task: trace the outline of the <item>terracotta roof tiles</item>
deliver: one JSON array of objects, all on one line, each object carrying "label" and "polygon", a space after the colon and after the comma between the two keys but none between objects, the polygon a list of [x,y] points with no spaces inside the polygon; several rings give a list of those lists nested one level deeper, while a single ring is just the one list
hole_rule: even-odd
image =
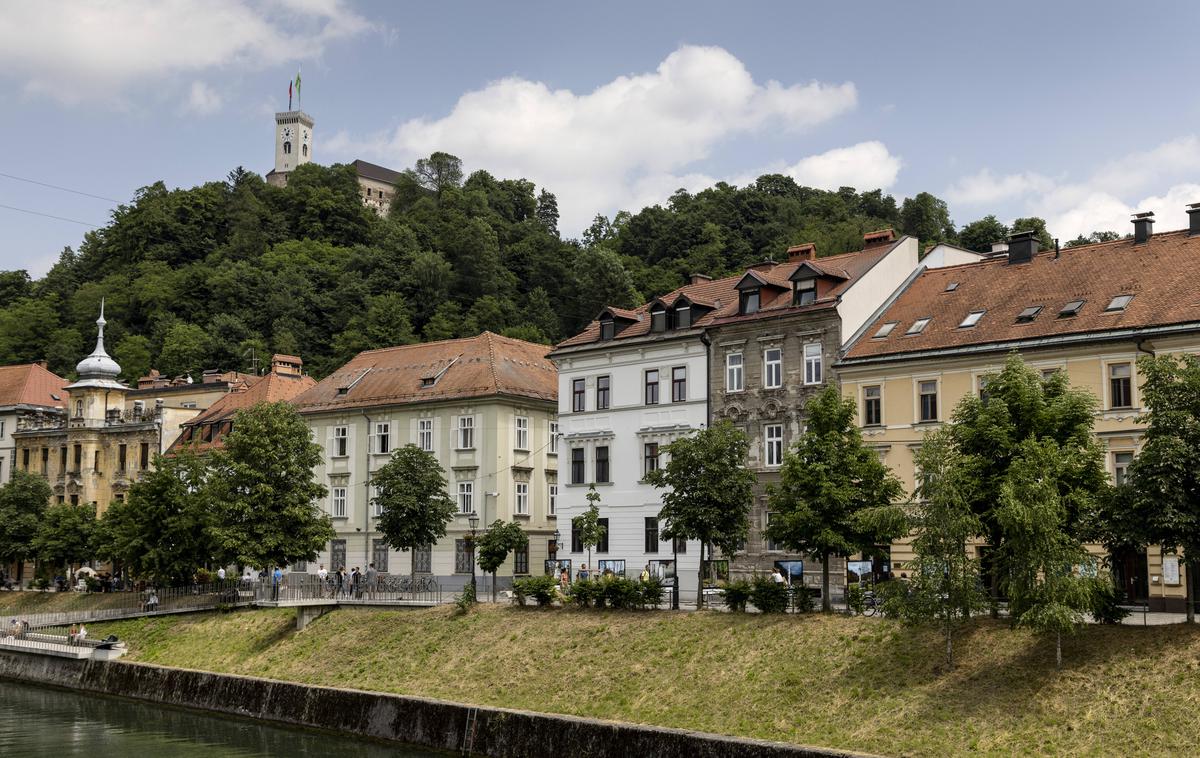
[{"label": "terracotta roof tiles", "polygon": [[66,388],[67,382],[38,363],[16,365],[0,366],[0,406],[29,405],[33,406],[54,407],[63,405],[67,395]]}]

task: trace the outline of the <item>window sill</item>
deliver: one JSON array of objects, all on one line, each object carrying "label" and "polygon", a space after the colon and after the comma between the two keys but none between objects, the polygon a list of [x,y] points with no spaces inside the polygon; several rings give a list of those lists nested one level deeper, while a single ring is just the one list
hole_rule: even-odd
[{"label": "window sill", "polygon": [[928,426],[934,426],[943,422],[939,419],[935,419],[933,420],[922,420],[914,422],[913,425],[915,427]]},{"label": "window sill", "polygon": [[332,460],[344,460],[349,458],[349,455],[345,454],[340,455],[331,455],[330,458]]},{"label": "window sill", "polygon": [[517,513],[513,514],[513,519],[531,520],[532,517],[531,514],[525,513]]},{"label": "window sill", "polygon": [[514,452],[528,454],[531,450],[527,447],[514,447],[513,450]]},{"label": "window sill", "polygon": [[474,452],[477,448],[471,447],[465,448],[459,447],[455,448],[455,452]]}]

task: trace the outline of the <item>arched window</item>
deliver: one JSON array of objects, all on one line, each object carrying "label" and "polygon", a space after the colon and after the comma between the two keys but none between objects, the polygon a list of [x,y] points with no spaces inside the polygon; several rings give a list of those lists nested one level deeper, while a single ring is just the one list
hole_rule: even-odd
[{"label": "arched window", "polygon": [[308,152],[308,146],[309,145],[306,144],[302,145],[302,155],[307,158]]},{"label": "arched window", "polygon": [[76,401],[76,418],[83,418],[83,412],[84,404],[82,399]]},{"label": "arched window", "polygon": [[284,154],[291,154],[291,145],[290,141],[285,141],[283,144],[283,150]]}]

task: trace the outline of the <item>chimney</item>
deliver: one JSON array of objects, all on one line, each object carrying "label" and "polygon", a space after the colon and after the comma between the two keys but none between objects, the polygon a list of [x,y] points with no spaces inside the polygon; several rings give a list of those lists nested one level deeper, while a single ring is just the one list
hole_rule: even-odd
[{"label": "chimney", "polygon": [[805,243],[798,245],[792,246],[787,249],[787,258],[788,262],[795,262],[812,260],[816,258],[815,243]]},{"label": "chimney", "polygon": [[893,230],[889,228],[888,229],[880,230],[864,234],[864,249],[869,249],[874,247],[891,243],[895,240],[895,235]]},{"label": "chimney", "polygon": [[1134,225],[1134,244],[1142,244],[1147,242],[1152,233],[1153,219],[1154,213],[1152,211],[1134,214],[1132,221]]},{"label": "chimney", "polygon": [[698,273],[694,273],[690,275],[690,284],[694,285],[712,281],[712,277],[710,276]]},{"label": "chimney", "polygon": [[1008,264],[1030,262],[1037,253],[1039,248],[1039,240],[1036,231],[1022,231],[1010,235],[1008,242]]},{"label": "chimney", "polygon": [[40,368],[44,369],[48,369],[48,362],[46,359],[42,359],[35,362]]},{"label": "chimney", "polygon": [[271,369],[271,373],[290,376],[302,376],[302,361],[298,356],[294,356],[279,354],[272,356]]},{"label": "chimney", "polygon": [[1188,205],[1189,227],[1189,236],[1196,236],[1200,235],[1200,203],[1193,203]]},{"label": "chimney", "polygon": [[1007,253],[1009,246],[1007,241],[998,241],[991,243],[991,246],[989,255],[995,256]]}]

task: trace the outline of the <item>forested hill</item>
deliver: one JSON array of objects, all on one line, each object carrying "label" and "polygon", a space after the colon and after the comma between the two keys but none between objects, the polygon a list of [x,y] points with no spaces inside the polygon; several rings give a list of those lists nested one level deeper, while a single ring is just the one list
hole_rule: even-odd
[{"label": "forested hill", "polygon": [[[789,244],[814,241],[820,254],[860,249],[864,232],[890,226],[928,242],[959,238],[942,201],[924,192],[899,205],[882,191],[824,191],[802,187],[783,175],[765,175],[743,189],[721,184],[693,195],[680,190],[667,204],[597,220],[578,240],[560,237],[555,196],[523,179],[498,179],[481,170],[464,179],[457,157],[436,153],[406,173],[386,220],[363,207],[352,167],[305,164],[291,173],[287,188],[277,188],[239,167],[224,180],[171,192],[160,181],[139,191],[132,204],[120,206],[107,227],[87,234],[76,252],[68,248],[44,278],[32,281],[24,271],[0,272],[0,364],[47,359],[51,369],[65,377],[92,347],[101,297],[106,298],[107,344],[131,382],[153,366],[168,375],[197,374],[204,368],[249,370],[251,357],[278,352],[302,355],[307,369],[320,378],[362,349],[475,334],[484,329],[548,343],[580,330],[605,304],[629,306],[680,285],[693,271],[718,276],[770,257],[779,258]],[[991,227],[980,234],[990,243],[998,232]]]}]

